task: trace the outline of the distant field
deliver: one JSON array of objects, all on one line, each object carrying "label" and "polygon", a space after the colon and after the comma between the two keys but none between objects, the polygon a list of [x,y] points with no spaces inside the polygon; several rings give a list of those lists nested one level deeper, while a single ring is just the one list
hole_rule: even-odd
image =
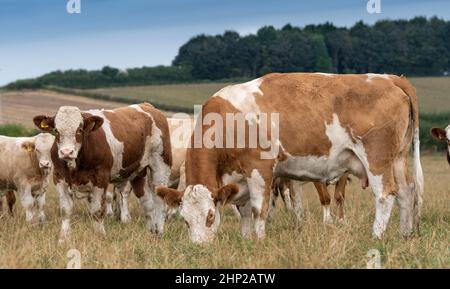
[{"label": "distant field", "polygon": [[[126,87],[104,88],[88,90],[84,90],[85,91],[92,93],[108,95],[114,97],[138,99],[144,101],[148,101],[155,104],[155,105],[160,104],[171,106],[177,106],[192,109],[194,104],[202,104],[206,99],[225,86],[229,85],[231,83],[202,83],[198,84],[185,84],[163,85],[138,86],[134,87]],[[84,91],[82,90],[76,90],[79,91]]]},{"label": "distant field", "polygon": [[[200,84],[186,84],[164,85],[157,85],[130,87],[126,87],[104,88],[88,90],[76,90],[79,92],[86,92],[112,96],[113,99],[118,97],[136,99],[147,101],[157,104],[162,104],[172,106],[179,106],[185,108],[192,108],[194,104],[201,104],[213,94],[225,86],[232,83],[202,83]],[[450,77],[424,77],[420,78],[410,78],[417,90],[421,111],[429,113],[446,112],[450,112]]]},{"label": "distant field", "polygon": [[446,112],[450,112],[450,77],[425,77],[421,78],[410,78],[411,81],[416,88],[420,106],[421,112],[431,113]]},{"label": "distant field", "polygon": [[[96,99],[46,90],[20,90],[18,91],[8,91],[0,92],[0,125],[10,124],[13,125],[21,125],[30,128],[35,128],[32,119],[35,115],[42,114],[54,115],[60,106],[67,105],[76,106],[83,110],[104,108],[105,109],[111,109],[127,105],[120,102],[106,100]],[[3,127],[0,127],[0,134],[4,134]],[[7,129],[10,130],[12,126]]]},{"label": "distant field", "polygon": [[109,109],[123,106],[123,104],[118,102],[98,100],[85,97],[81,97],[44,90],[36,90],[34,91],[22,91],[0,92],[0,124],[20,124],[29,127],[34,127],[32,119],[35,115],[42,114],[47,114],[51,115],[55,114],[58,108],[63,105],[72,105],[84,110],[88,109],[101,108]]},{"label": "distant field", "polygon": [[368,189],[363,191],[356,178],[349,186],[346,196],[347,225],[337,223],[327,225],[322,224],[322,211],[318,197],[312,186],[308,185],[302,195],[306,216],[306,220],[297,226],[292,214],[286,212],[280,200],[275,219],[267,224],[267,237],[264,241],[244,240],[240,237],[239,221],[229,212],[223,219],[217,238],[211,245],[199,246],[190,242],[187,227],[180,218],[172,220],[166,225],[166,230],[162,239],[152,238],[145,227],[144,219],[139,213],[136,198],[130,198],[132,221],[125,225],[109,219],[106,224],[107,236],[105,240],[94,233],[86,200],[77,200],[72,221],[72,238],[64,247],[56,244],[61,223],[56,192],[52,188],[47,197],[47,222],[42,226],[25,224],[23,210],[18,203],[15,209],[16,216],[12,218],[6,214],[0,220],[0,268],[64,268],[69,260],[66,254],[70,248],[81,252],[81,267],[86,268],[366,268],[367,254],[370,249],[378,249],[381,255],[381,266],[387,268],[450,268],[450,196],[448,178],[450,170],[444,154],[422,156],[425,174],[425,189],[421,236],[404,241],[398,234],[398,211],[395,207],[385,238],[381,242],[371,239],[371,229],[375,212],[372,192]]}]

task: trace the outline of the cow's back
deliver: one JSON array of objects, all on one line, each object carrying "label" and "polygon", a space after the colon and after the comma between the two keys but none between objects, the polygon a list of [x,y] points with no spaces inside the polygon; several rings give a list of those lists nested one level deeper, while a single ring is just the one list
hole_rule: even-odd
[{"label": "cow's back", "polygon": [[224,100],[241,112],[247,112],[278,113],[280,139],[283,146],[289,153],[297,155],[324,155],[328,154],[332,145],[326,130],[326,125],[332,125],[336,116],[340,127],[346,129],[348,133],[355,137],[363,137],[379,128],[386,127],[390,122],[401,125],[392,128],[392,135],[399,133],[397,129],[403,129],[409,120],[405,116],[409,115],[410,106],[409,99],[403,90],[396,86],[393,80],[399,77],[388,75],[375,75],[371,74],[357,75],[343,75],[312,73],[290,73],[286,74],[270,74],[245,84],[240,84],[222,89],[205,104],[213,109],[205,108],[205,112],[214,111],[223,107],[227,110],[229,106],[222,104]]},{"label": "cow's back", "polygon": [[126,178],[132,173],[139,169],[142,164],[143,158],[149,153],[148,150],[160,144],[163,147],[162,154],[166,163],[171,164],[170,142],[170,138],[166,121],[162,113],[149,104],[145,104],[133,105],[112,110],[92,111],[87,112],[104,117],[104,123],[102,127],[106,137],[106,141],[113,157],[114,161],[111,174],[113,179],[119,175],[122,178]]}]

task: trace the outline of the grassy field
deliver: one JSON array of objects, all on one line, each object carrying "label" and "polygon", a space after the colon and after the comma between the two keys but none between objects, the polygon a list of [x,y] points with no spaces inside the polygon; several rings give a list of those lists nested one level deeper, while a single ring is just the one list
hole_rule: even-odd
[{"label": "grassy field", "polygon": [[98,94],[109,95],[113,97],[128,98],[126,97],[144,101],[148,101],[155,104],[162,104],[171,106],[175,106],[192,109],[194,104],[202,104],[206,99],[225,86],[226,86],[232,83],[199,83],[197,84],[185,84],[163,85],[140,86],[130,87],[123,87],[105,88],[86,90],[88,92]]},{"label": "grassy field", "polygon": [[411,82],[416,88],[420,106],[421,112],[431,113],[448,112],[450,111],[450,77],[424,77],[420,78],[410,78]]},{"label": "grassy field", "polygon": [[166,226],[166,231],[162,239],[156,239],[150,236],[145,227],[144,220],[139,216],[136,199],[132,200],[132,220],[131,224],[123,225],[110,218],[107,222],[107,239],[94,235],[86,201],[78,201],[72,222],[72,238],[69,243],[63,246],[57,246],[57,238],[60,226],[57,197],[53,190],[49,191],[46,209],[48,222],[42,226],[25,224],[24,217],[20,205],[16,206],[16,217],[4,216],[0,223],[0,268],[45,268],[50,267],[65,268],[68,260],[67,254],[68,250],[74,248],[80,251],[82,267],[99,268],[280,268],[365,268],[367,260],[366,253],[371,249],[378,249],[381,254],[382,266],[386,268],[450,268],[450,190],[448,180],[450,169],[445,159],[445,155],[428,155],[423,157],[426,185],[422,223],[422,235],[405,241],[397,235],[398,217],[396,208],[384,240],[376,241],[371,239],[371,227],[374,216],[373,199],[370,190],[362,191],[357,180],[352,183],[347,191],[346,208],[348,224],[343,224],[322,225],[322,212],[317,195],[309,184],[303,193],[306,220],[297,226],[292,215],[286,212],[280,202],[274,220],[267,225],[267,236],[264,241],[242,240],[239,233],[239,223],[229,211],[222,223],[218,238],[211,245],[201,246],[192,244],[189,240],[187,228],[182,220],[176,219],[169,222]]},{"label": "grassy field", "polygon": [[[124,87],[106,88],[87,90],[76,90],[79,92],[86,92],[107,95],[112,97],[129,98],[151,102],[157,104],[163,104],[171,106],[179,106],[185,108],[192,108],[194,104],[200,104],[216,92],[230,83],[201,83],[198,84],[153,85],[149,86]],[[417,89],[421,110],[421,112],[432,113],[450,111],[450,77],[424,77],[420,78],[409,78]]]}]

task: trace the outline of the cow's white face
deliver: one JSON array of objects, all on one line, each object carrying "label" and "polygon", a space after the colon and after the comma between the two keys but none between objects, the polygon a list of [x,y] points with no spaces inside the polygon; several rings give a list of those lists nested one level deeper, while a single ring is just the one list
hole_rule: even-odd
[{"label": "cow's white face", "polygon": [[42,134],[38,134],[35,138],[35,153],[39,163],[39,167],[43,170],[48,173],[52,168],[51,153],[51,149],[53,145],[55,138],[54,136],[48,133],[40,133]]},{"label": "cow's white face", "polygon": [[76,107],[66,106],[62,106],[58,111],[55,117],[54,123],[57,134],[58,139],[57,141],[58,153],[58,157],[69,162],[74,161],[77,157],[82,145],[82,138],[83,118],[80,110]]},{"label": "cow's white face", "polygon": [[180,210],[180,214],[184,219],[189,228],[191,240],[196,243],[202,243],[209,242],[213,240],[219,224],[219,215],[216,219],[216,209],[214,200],[211,193],[206,186],[200,185],[196,185],[187,187],[183,196]]},{"label": "cow's white face", "polygon": [[103,118],[87,113],[82,114],[79,108],[71,106],[62,106],[59,109],[55,117],[40,115],[33,118],[35,125],[44,132],[56,133],[56,141],[58,152],[58,157],[66,162],[70,168],[75,168],[76,164],[76,159],[82,146],[85,136],[101,127],[103,123]]}]

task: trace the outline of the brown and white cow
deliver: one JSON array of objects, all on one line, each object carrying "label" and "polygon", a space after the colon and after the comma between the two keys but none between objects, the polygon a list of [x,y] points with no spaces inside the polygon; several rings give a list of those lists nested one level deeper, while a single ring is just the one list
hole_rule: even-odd
[{"label": "brown and white cow", "polygon": [[153,189],[155,185],[168,185],[171,163],[170,140],[166,118],[162,113],[149,104],[144,103],[111,110],[98,110],[80,111],[77,107],[67,106],[60,107],[55,116],[35,116],[34,121],[36,126],[42,130],[56,133],[56,139],[51,151],[52,158],[54,165],[54,180],[60,200],[60,205],[63,212],[63,217],[60,238],[60,242],[64,241],[68,236],[73,205],[73,192],[86,192],[90,194],[90,211],[93,217],[96,230],[102,234],[106,234],[103,222],[105,215],[105,194],[109,183],[114,183],[116,192],[122,192],[129,180],[135,194],[139,200],[151,232],[162,234],[165,220],[166,206],[154,193]]},{"label": "brown and white cow", "polygon": [[54,141],[54,136],[47,133],[42,133],[32,137],[10,137],[0,136],[0,199],[6,196],[7,201],[11,214],[15,199],[13,191],[16,191],[21,204],[25,211],[26,220],[30,222],[34,221],[37,212],[38,221],[45,222],[45,213],[44,211],[46,191],[51,177],[52,167],[52,163],[50,155],[50,151]]},{"label": "brown and white cow", "polygon": [[[185,170],[184,165],[186,152],[193,129],[194,125],[193,119],[189,117],[181,117],[179,118],[167,118],[168,126],[170,135],[171,143],[172,163],[168,186],[172,188],[177,188],[177,190],[185,190]],[[117,212],[122,223],[126,223],[131,219],[129,211],[128,199],[132,191],[131,185],[127,185],[118,195],[114,195],[114,198],[116,205]],[[177,210],[172,209],[168,212],[168,216],[172,216]]]},{"label": "brown and white cow", "polygon": [[431,130],[431,134],[436,140],[447,142],[448,147],[447,148],[447,160],[450,165],[450,125],[448,125],[445,129],[439,128],[432,128]]},{"label": "brown and white cow", "polygon": [[[418,225],[419,210],[423,188],[423,176],[420,162],[418,105],[414,87],[403,77],[376,74],[350,75],[291,73],[287,74],[270,74],[246,83],[225,87],[208,100],[202,107],[186,158],[186,189],[184,193],[163,187],[157,188],[157,193],[171,206],[181,205],[180,212],[189,226],[191,240],[195,242],[211,241],[214,237],[220,221],[218,206],[222,203],[235,203],[241,212],[242,235],[247,238],[251,233],[252,213],[255,217],[254,229],[258,238],[264,237],[272,179],[279,177],[330,184],[335,182],[346,173],[350,173],[363,180],[367,180],[374,193],[376,210],[372,236],[380,239],[387,227],[394,201],[397,200],[400,211],[400,233],[405,236],[411,235],[413,228],[413,212]],[[237,130],[227,130],[227,114],[233,116],[245,114],[245,140],[250,140],[250,132],[259,131],[267,134],[267,139],[259,138],[256,144],[240,146]],[[413,144],[414,184],[408,182],[407,162],[410,146]],[[225,140],[235,145],[231,148],[224,144]]]}]

